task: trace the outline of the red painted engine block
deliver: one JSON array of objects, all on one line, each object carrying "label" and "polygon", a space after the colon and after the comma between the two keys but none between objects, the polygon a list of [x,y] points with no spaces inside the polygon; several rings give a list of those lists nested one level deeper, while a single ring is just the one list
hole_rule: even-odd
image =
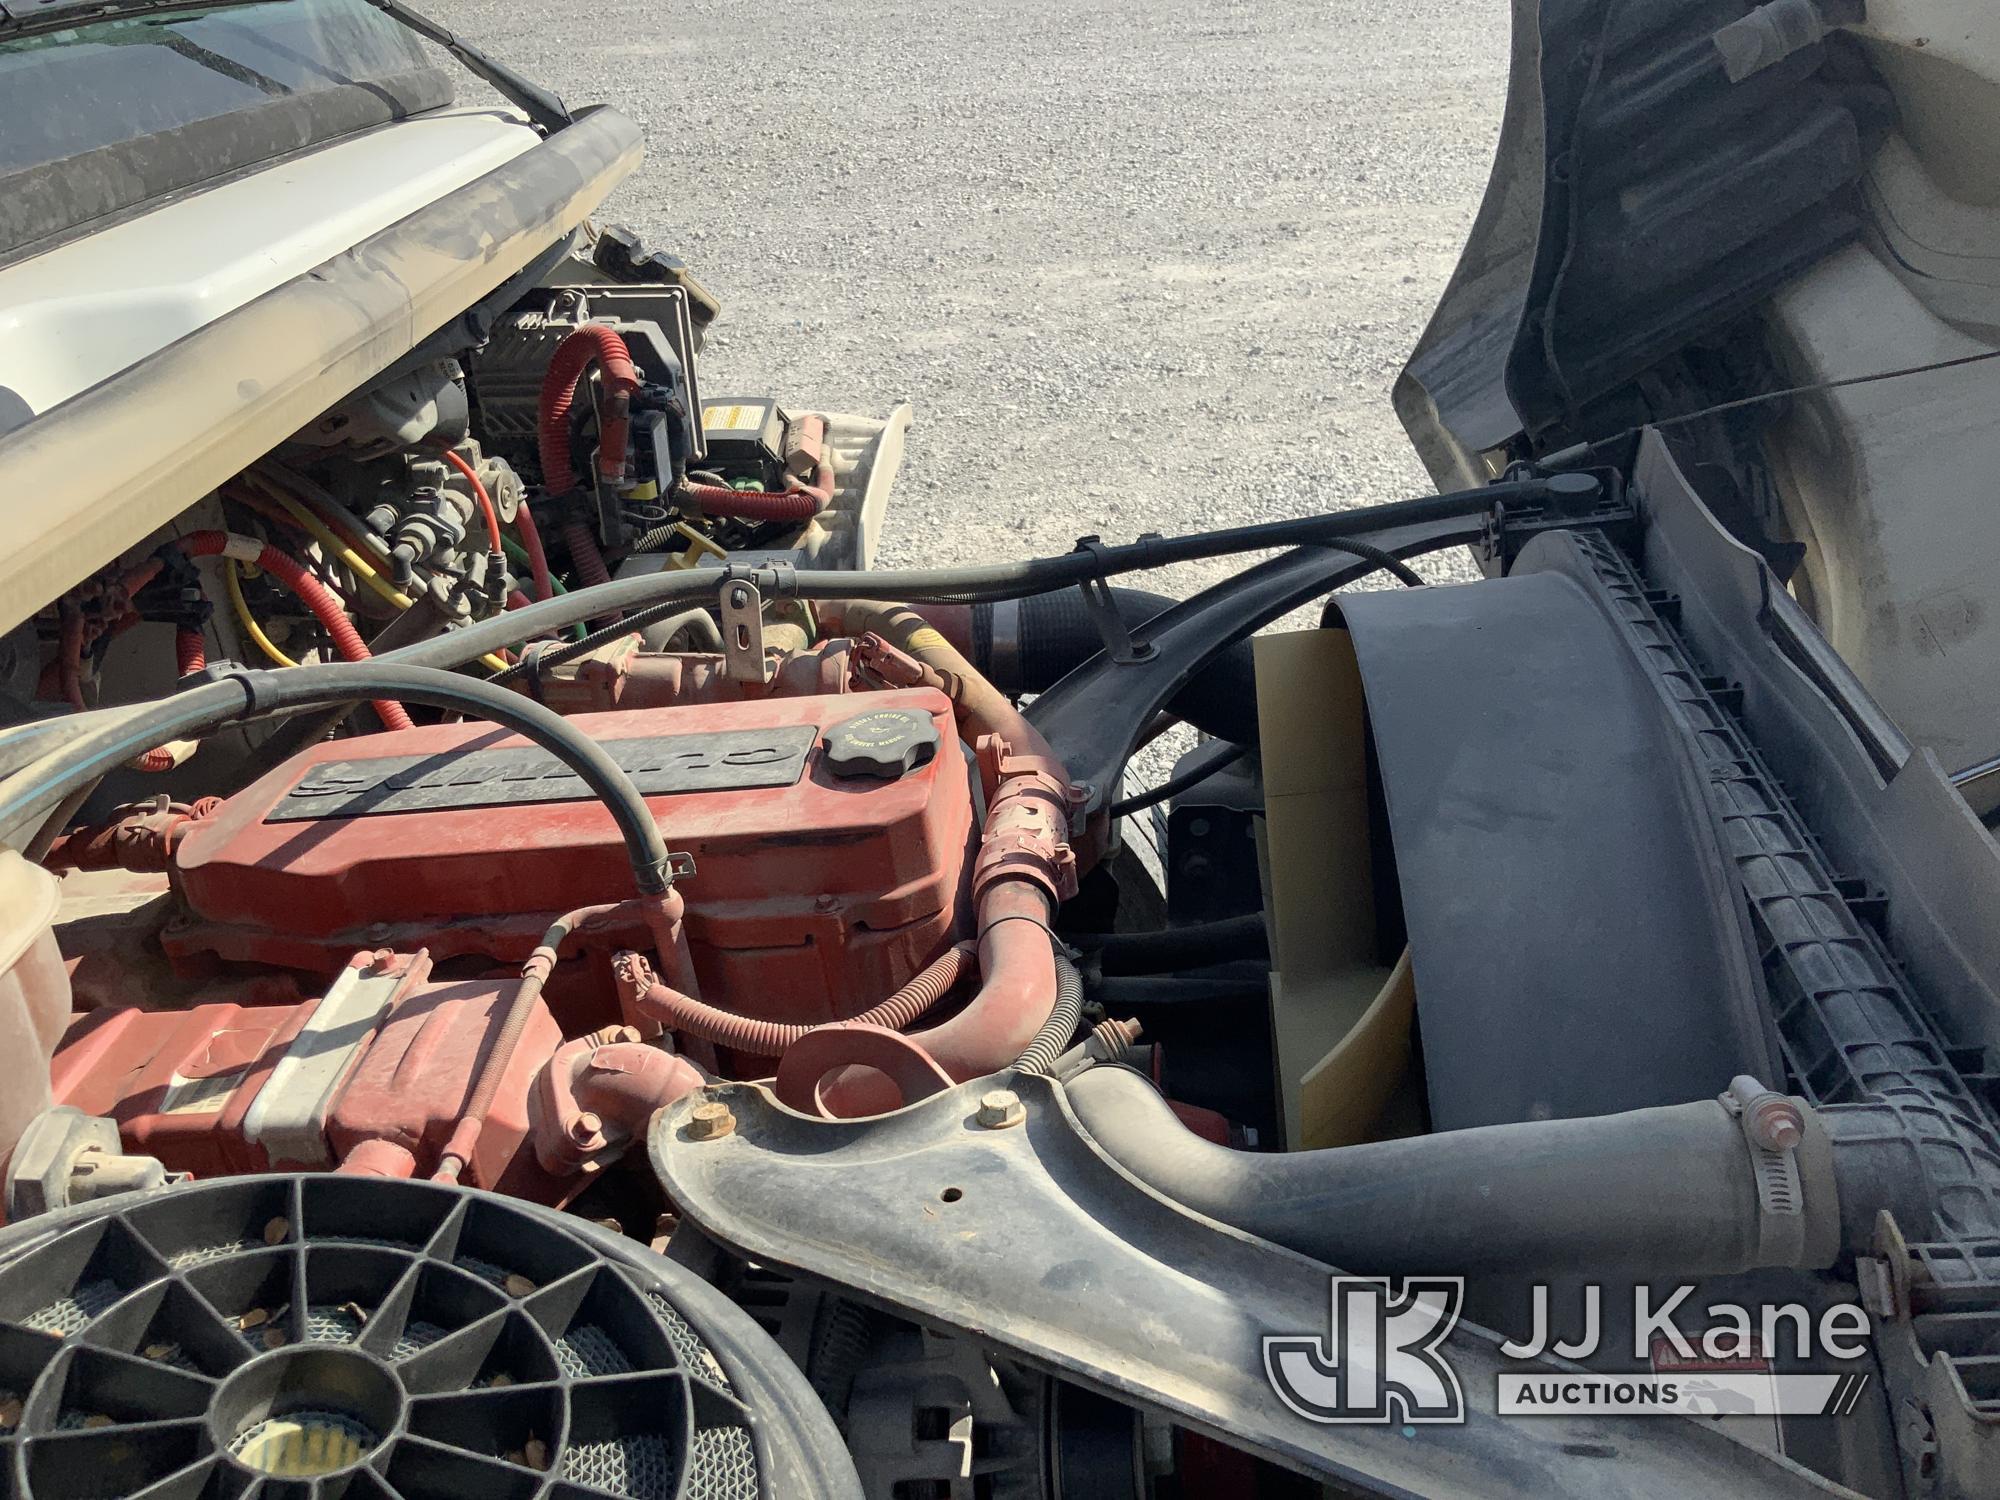
[{"label": "red painted engine block", "polygon": [[[947,698],[930,688],[589,714],[572,720],[619,757],[641,786],[671,849],[692,855],[695,871],[680,882],[690,943],[704,991],[737,1012],[798,1024],[845,1018],[888,996],[958,938],[975,827],[972,783]],[[330,742],[300,754],[192,826],[177,850],[173,878],[187,909],[161,936],[168,954],[190,974],[221,959],[335,974],[357,949],[428,949],[437,962],[474,955],[517,966],[556,913],[631,895],[629,868],[608,812],[544,752],[486,726],[453,724]],[[828,730],[884,711],[930,718],[939,740],[928,761],[887,779],[838,774],[825,751]],[[577,948],[650,945],[642,928],[581,933]]]},{"label": "red painted engine block", "polygon": [[[411,1167],[428,1172],[467,1107],[480,1064],[497,1043],[499,1011],[516,989],[516,981],[428,983],[429,959],[422,954],[356,960],[336,977],[324,997],[294,1006],[199,1005],[185,1011],[101,1010],[78,1017],[61,1043],[52,1067],[54,1101],[117,1121],[126,1150],[157,1157],[171,1169],[206,1177],[273,1170],[328,1169],[349,1161],[366,1143],[383,1143],[409,1155]],[[467,1177],[477,1184],[553,1202],[575,1187],[545,1173],[528,1150],[535,1080],[563,1040],[549,1011],[537,1002],[493,1098]]]}]

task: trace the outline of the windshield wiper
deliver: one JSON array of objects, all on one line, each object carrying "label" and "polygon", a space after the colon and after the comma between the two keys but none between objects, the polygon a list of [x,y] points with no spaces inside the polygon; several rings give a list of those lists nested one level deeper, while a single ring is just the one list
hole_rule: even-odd
[{"label": "windshield wiper", "polygon": [[221,5],[256,3],[256,0],[0,0],[0,37],[50,30],[64,29],[93,21],[106,20],[141,12],[217,8]]},{"label": "windshield wiper", "polygon": [[524,112],[533,123],[551,134],[573,123],[573,118],[560,97],[469,43],[463,42],[451,31],[396,0],[366,0],[370,5],[450,53],[463,66]]}]

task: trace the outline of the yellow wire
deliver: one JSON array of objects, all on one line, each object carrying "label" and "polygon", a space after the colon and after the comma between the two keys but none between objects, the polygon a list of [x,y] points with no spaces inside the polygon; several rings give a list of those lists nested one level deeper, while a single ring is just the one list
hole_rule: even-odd
[{"label": "yellow wire", "polygon": [[[370,563],[344,542],[318,516],[272,481],[252,470],[246,477],[269,498],[279,504],[334,557],[340,561],[379,597],[399,609],[406,610],[414,607],[415,601],[386,581]],[[497,655],[489,653],[479,659],[493,671],[505,671],[509,664]]]},{"label": "yellow wire", "polygon": [[399,609],[413,608],[414,600],[383,579],[371,564],[343,541],[317,516],[279,488],[253,472],[247,476],[272,500],[280,505],[333,556],[337,558],[357,576],[376,595]]},{"label": "yellow wire", "polygon": [[223,573],[229,602],[238,622],[254,644],[272,661],[280,667],[295,667],[299,664],[287,655],[272,642],[251,612],[241,586],[240,566],[234,558],[228,558]]}]

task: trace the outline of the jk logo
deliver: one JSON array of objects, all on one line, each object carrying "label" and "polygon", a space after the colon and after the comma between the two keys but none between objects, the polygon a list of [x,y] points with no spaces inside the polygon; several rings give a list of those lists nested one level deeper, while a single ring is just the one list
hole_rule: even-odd
[{"label": "jk logo", "polygon": [[1308,1420],[1324,1424],[1461,1423],[1465,1420],[1463,1397],[1457,1377],[1438,1351],[1461,1315],[1463,1278],[1408,1278],[1393,1298],[1389,1282],[1359,1277],[1333,1277],[1329,1329],[1323,1333],[1266,1337],[1263,1344],[1266,1373],[1275,1391],[1290,1409]]}]

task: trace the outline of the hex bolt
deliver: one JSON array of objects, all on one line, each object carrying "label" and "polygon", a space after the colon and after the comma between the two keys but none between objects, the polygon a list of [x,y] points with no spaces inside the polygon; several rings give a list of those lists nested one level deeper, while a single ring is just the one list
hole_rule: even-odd
[{"label": "hex bolt", "polygon": [[1750,1112],[1750,1127],[1753,1138],[1768,1149],[1787,1152],[1796,1148],[1803,1139],[1803,1120],[1796,1106],[1787,1098],[1774,1095],[1761,1100]]},{"label": "hex bolt", "polygon": [[1746,1136],[1760,1148],[1789,1153],[1800,1144],[1804,1135],[1804,1118],[1796,1104],[1789,1098],[1770,1089],[1750,1076],[1740,1076],[1732,1081],[1726,1100],[1741,1114]]},{"label": "hex bolt", "polygon": [[1025,1105],[1014,1091],[1002,1089],[988,1092],[981,1097],[976,1118],[979,1125],[988,1129],[1005,1129],[1022,1123],[1025,1119]]},{"label": "hex bolt", "polygon": [[689,1139],[697,1141],[710,1141],[723,1138],[733,1133],[737,1122],[729,1108],[720,1102],[710,1101],[695,1105],[688,1115],[686,1132]]},{"label": "hex bolt", "polygon": [[603,1122],[598,1114],[590,1111],[582,1111],[571,1123],[569,1133],[572,1140],[576,1144],[586,1146],[591,1144],[601,1132]]}]

